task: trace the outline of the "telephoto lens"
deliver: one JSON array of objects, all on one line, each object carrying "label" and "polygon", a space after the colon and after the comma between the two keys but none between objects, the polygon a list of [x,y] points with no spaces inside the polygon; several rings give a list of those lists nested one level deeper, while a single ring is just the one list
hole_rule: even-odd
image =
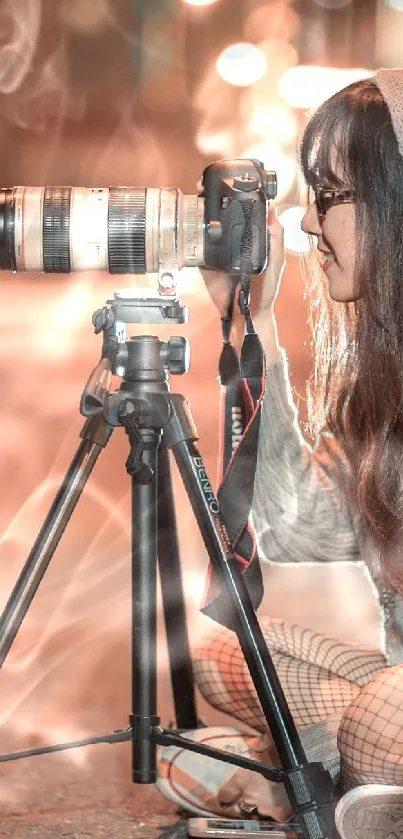
[{"label": "telephoto lens", "polygon": [[88,188],[65,186],[28,187],[20,186],[0,190],[0,269],[17,272],[67,273],[90,270],[107,271],[113,274],[163,274],[164,270],[175,272],[184,267],[204,267],[240,277],[247,264],[250,273],[260,273],[266,268],[269,252],[267,225],[267,204],[277,196],[276,172],[265,170],[261,161],[242,159],[216,161],[203,171],[201,192],[197,195],[186,195],[176,188],[138,188],[130,187]]},{"label": "telephoto lens", "polygon": [[87,188],[63,186],[30,187],[21,186],[0,190],[0,269],[18,272],[66,273],[89,270],[107,271],[113,274],[134,274],[157,273],[167,265],[173,268],[196,267],[203,264],[204,200],[196,195],[185,195],[177,188],[135,188],[129,187]]}]

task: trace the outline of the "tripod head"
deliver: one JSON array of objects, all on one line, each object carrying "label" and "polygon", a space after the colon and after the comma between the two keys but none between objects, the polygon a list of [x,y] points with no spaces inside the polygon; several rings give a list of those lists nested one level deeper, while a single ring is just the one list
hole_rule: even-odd
[{"label": "tripod head", "polygon": [[[106,301],[112,313],[117,324],[127,324],[131,323],[146,324],[188,323],[188,308],[181,304],[178,297],[176,286],[171,284],[165,292],[160,283],[158,295],[151,296],[149,288],[127,288],[116,291],[112,299]],[[165,276],[172,277],[168,272]]]},{"label": "tripod head", "polygon": [[136,336],[127,340],[127,324],[149,324],[186,323],[188,319],[188,308],[181,305],[176,292],[151,297],[148,288],[142,289],[135,288],[116,291],[112,299],[107,300],[104,307],[95,311],[92,318],[96,334],[103,332],[103,343],[100,361],[90,376],[81,397],[80,406],[80,413],[87,418],[102,413],[107,421],[118,425],[118,409],[110,413],[110,395],[112,375],[116,375],[124,379],[119,393],[134,394],[140,395],[150,391],[168,390],[168,374],[183,374],[189,370],[189,343],[183,336],[172,337],[167,343],[154,336]]}]

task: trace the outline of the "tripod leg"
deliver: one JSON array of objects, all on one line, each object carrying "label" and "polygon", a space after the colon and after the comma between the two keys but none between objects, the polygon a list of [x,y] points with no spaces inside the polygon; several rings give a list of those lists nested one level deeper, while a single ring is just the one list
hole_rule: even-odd
[{"label": "tripod leg", "polygon": [[294,722],[288,707],[242,576],[238,568],[238,564],[229,557],[230,549],[225,532],[218,518],[218,504],[214,497],[204,468],[202,459],[196,447],[186,442],[180,442],[172,448],[198,524],[212,562],[222,582],[224,591],[228,595],[225,621],[233,625],[237,635],[265,716],[284,768],[292,766],[296,767],[306,760]]},{"label": "tripod leg", "polygon": [[[157,777],[156,764],[156,745],[151,736],[152,729],[160,722],[157,716],[156,651],[157,613],[156,603],[157,537],[157,501],[158,485],[157,454],[161,433],[152,430],[140,432],[142,444],[142,463],[147,468],[152,479],[141,483],[131,469],[133,463],[130,456],[126,464],[128,471],[132,476],[132,705],[133,711],[129,718],[133,734],[132,747],[132,778],[134,783],[154,783]],[[132,444],[137,442],[137,435],[131,436],[130,425],[125,427]]]},{"label": "tripod leg", "polygon": [[100,416],[87,420],[81,434],[82,441],[52,505],[0,618],[0,669],[3,664],[47,568],[90,474],[101,451],[107,444],[113,429]]},{"label": "tripod leg", "polygon": [[226,615],[222,619],[235,630],[269,729],[273,737],[284,772],[284,785],[294,811],[303,830],[304,836],[310,839],[336,839],[334,808],[335,796],[331,777],[320,763],[308,763],[301,741],[270,654],[266,644],[244,580],[232,552],[227,533],[219,515],[219,508],[206,473],[202,459],[194,443],[197,438],[187,405],[180,395],[171,395],[172,418],[164,429],[168,447],[172,449],[182,477],[190,502],[212,563],[222,584]]},{"label": "tripod leg", "polygon": [[198,723],[194,689],[193,672],[187,628],[187,623],[180,562],[178,541],[169,456],[163,437],[159,451],[158,466],[158,562],[170,665],[171,681],[174,701],[176,724],[179,729],[195,729]]}]

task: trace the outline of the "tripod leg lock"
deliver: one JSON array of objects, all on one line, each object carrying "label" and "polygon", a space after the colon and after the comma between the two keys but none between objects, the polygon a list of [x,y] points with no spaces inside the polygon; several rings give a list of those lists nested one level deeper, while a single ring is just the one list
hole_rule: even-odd
[{"label": "tripod leg lock", "polygon": [[335,801],[335,789],[330,775],[321,763],[311,763],[284,773],[284,785],[294,812],[305,829],[304,835],[318,839],[338,839],[338,834],[335,827],[334,815]]},{"label": "tripod leg lock", "polygon": [[137,425],[137,421],[141,413],[141,403],[136,404],[136,400],[126,400],[119,405],[118,416],[124,427],[129,438],[131,447],[129,456],[126,462],[126,469],[129,475],[135,479],[139,484],[146,485],[150,484],[153,478],[153,472],[151,468],[143,462],[142,458],[144,450],[144,440]]}]

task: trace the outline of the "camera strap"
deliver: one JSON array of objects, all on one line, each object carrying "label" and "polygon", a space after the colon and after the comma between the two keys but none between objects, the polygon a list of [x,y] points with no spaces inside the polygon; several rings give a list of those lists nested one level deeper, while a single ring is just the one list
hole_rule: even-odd
[{"label": "camera strap", "polygon": [[[234,281],[226,317],[222,318],[223,346],[219,362],[219,376],[221,387],[219,455],[219,486],[217,494],[221,517],[225,525],[236,561],[241,571],[255,610],[260,605],[263,595],[263,582],[254,534],[249,523],[249,517],[252,504],[262,402],[265,390],[266,369],[265,356],[261,343],[254,329],[249,307],[249,297],[252,268],[251,252],[252,242],[250,227],[252,218],[252,211],[244,232],[241,260],[241,277],[239,291],[239,307],[245,319],[246,328],[239,359],[230,341],[236,286]],[[226,616],[226,593],[221,590],[220,580],[210,564],[202,611],[216,621],[228,626],[229,622]]]}]

